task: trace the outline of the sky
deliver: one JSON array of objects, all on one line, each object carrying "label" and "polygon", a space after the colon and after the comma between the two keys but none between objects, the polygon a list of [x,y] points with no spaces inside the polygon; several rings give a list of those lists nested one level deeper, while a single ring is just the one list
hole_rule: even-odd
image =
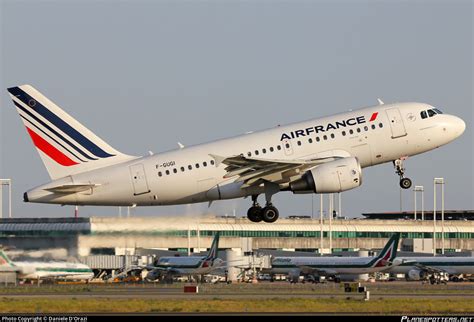
[{"label": "sky", "polygon": [[[377,104],[377,97],[388,103],[410,101],[425,102],[464,119],[468,127],[462,137],[446,146],[409,159],[406,163],[407,173],[415,185],[425,185],[425,209],[433,208],[433,177],[445,177],[446,209],[474,209],[473,96],[473,1],[448,1],[178,1],[20,1],[0,0],[0,86],[3,90],[0,103],[0,177],[13,179],[13,217],[72,217],[74,207],[23,203],[22,192],[48,181],[49,177],[9,98],[6,88],[27,83],[35,87],[115,148],[127,154],[144,155],[178,148],[177,142],[192,145],[253,131]],[[400,206],[398,179],[391,163],[364,169],[362,187],[342,193],[342,215],[355,218],[364,212],[398,211]],[[209,209],[206,204],[133,208],[131,216],[193,216],[208,213],[245,215],[250,203],[248,199],[215,202]],[[318,215],[319,196],[299,195],[283,192],[272,198],[281,215]],[[80,207],[79,216],[118,216],[117,207]],[[409,190],[402,193],[402,210],[413,210],[413,192]],[[4,216],[8,208],[4,201]]]}]

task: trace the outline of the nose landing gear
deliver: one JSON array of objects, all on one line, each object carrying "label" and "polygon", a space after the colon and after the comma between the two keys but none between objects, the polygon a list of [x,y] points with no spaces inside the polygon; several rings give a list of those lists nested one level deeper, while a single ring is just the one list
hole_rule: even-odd
[{"label": "nose landing gear", "polygon": [[407,159],[407,157],[403,157],[393,161],[394,166],[396,170],[397,175],[399,175],[400,179],[399,183],[401,188],[404,189],[408,189],[412,186],[412,182],[411,179],[407,178],[404,177],[405,169],[403,166],[403,161]]}]

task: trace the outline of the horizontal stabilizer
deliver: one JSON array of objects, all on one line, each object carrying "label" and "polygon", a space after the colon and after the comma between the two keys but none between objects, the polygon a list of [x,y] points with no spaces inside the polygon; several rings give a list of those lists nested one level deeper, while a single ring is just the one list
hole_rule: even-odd
[{"label": "horizontal stabilizer", "polygon": [[46,190],[54,193],[69,194],[76,193],[88,190],[98,186],[100,186],[96,184],[66,184],[68,185],[63,185],[45,189]]}]

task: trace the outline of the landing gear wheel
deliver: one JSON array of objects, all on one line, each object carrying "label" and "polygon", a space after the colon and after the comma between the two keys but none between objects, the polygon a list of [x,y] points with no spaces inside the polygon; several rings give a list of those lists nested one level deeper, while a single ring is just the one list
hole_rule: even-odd
[{"label": "landing gear wheel", "polygon": [[409,189],[412,185],[412,181],[408,178],[401,178],[400,183],[400,187],[404,189]]},{"label": "landing gear wheel", "polygon": [[270,205],[267,206],[262,209],[262,216],[264,221],[268,223],[272,223],[276,221],[278,219],[279,215],[278,209]]},{"label": "landing gear wheel", "polygon": [[260,222],[263,220],[262,213],[263,212],[261,207],[259,206],[253,206],[249,208],[247,214],[248,219],[253,222]]}]

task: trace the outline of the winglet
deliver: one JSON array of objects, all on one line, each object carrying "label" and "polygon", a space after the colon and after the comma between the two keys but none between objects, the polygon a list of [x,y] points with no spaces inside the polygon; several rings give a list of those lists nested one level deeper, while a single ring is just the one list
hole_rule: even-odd
[{"label": "winglet", "polygon": [[379,98],[377,98],[377,100],[379,104],[380,105],[384,105],[385,103]]},{"label": "winglet", "polygon": [[215,161],[215,166],[217,167],[227,158],[225,157],[224,157],[212,154],[209,154],[209,156],[211,156]]}]

